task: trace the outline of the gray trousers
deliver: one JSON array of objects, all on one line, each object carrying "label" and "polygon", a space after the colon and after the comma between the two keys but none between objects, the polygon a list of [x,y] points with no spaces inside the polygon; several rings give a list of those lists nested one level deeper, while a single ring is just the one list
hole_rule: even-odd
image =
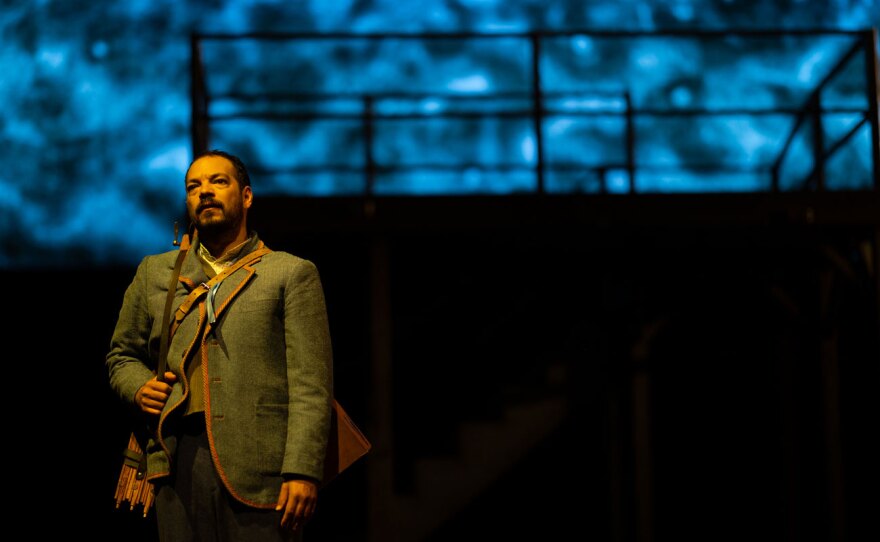
[{"label": "gray trousers", "polygon": [[242,504],[231,497],[217,475],[213,466],[202,413],[186,416],[187,422],[181,424],[173,473],[167,481],[158,485],[155,504],[160,542],[289,542],[302,540],[301,532],[293,534],[280,528],[281,512],[253,508]]}]

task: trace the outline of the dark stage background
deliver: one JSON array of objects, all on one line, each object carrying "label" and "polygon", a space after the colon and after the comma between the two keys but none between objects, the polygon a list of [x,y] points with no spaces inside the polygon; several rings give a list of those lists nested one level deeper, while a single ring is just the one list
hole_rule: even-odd
[{"label": "dark stage background", "polygon": [[[171,223],[182,214],[182,175],[195,149],[218,145],[246,157],[255,183],[252,224],[270,246],[314,260],[324,283],[333,340],[337,397],[375,445],[372,452],[324,490],[306,541],[581,540],[715,540],[858,541],[880,539],[877,425],[880,377],[880,216],[876,66],[877,2],[605,1],[267,2],[13,2],[4,4],[0,126],[7,145],[0,146],[0,276],[6,286],[7,449],[10,521],[26,520],[36,539],[71,536],[135,542],[156,540],[154,518],[115,508],[112,498],[130,425],[108,385],[103,361],[124,291],[142,255],[171,249]],[[209,33],[290,32],[262,40]]]},{"label": "dark stage background", "polygon": [[[873,437],[878,369],[876,286],[865,270],[862,249],[874,236],[872,228],[803,226],[680,226],[665,224],[657,226],[501,228],[494,226],[444,232],[423,228],[372,235],[340,232],[268,238],[270,243],[314,259],[323,273],[334,339],[338,397],[380,448],[327,487],[309,532],[312,540],[405,540],[394,523],[429,525],[425,540],[452,540],[467,536],[549,540],[581,537],[608,540],[689,539],[864,540],[876,533],[877,446]],[[41,532],[85,529],[111,539],[152,539],[152,522],[113,508],[112,495],[127,428],[107,386],[101,360],[130,268],[82,271],[7,273],[16,320],[30,327],[29,347],[18,354],[8,386],[25,388],[7,434],[28,473],[39,473],[42,483],[22,485],[22,513],[44,516]],[[370,375],[373,278],[377,271],[375,242],[388,257],[392,330],[391,439],[375,441],[377,422],[370,410],[376,388]],[[384,525],[374,492],[391,491],[395,499],[422,498],[462,481],[419,476],[418,464],[471,477],[472,471],[447,469],[449,462],[479,462],[473,450],[507,467],[466,498],[411,512]],[[517,407],[546,417],[513,416],[541,438],[525,447],[506,423]],[[383,479],[374,469],[393,448],[392,476]],[[536,408],[558,399],[561,410]]]}]

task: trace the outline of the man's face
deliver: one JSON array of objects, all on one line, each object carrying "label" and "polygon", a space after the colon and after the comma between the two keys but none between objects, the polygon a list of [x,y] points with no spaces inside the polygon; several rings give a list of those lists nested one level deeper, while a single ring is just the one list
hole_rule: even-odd
[{"label": "man's face", "polygon": [[190,167],[186,176],[186,200],[187,210],[191,221],[202,234],[213,234],[238,229],[242,224],[252,200],[252,192],[249,186],[241,188],[235,174],[234,166],[226,158],[219,156],[205,156],[195,161]]}]

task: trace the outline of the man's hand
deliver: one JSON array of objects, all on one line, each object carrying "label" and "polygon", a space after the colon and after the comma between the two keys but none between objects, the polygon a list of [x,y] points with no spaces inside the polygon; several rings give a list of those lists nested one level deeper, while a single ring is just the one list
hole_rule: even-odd
[{"label": "man's hand", "polygon": [[158,415],[164,406],[171,392],[171,385],[178,379],[173,372],[165,372],[165,382],[159,382],[155,376],[138,390],[135,395],[135,401],[141,410],[147,414]]},{"label": "man's hand", "polygon": [[282,527],[294,531],[301,529],[305,523],[309,521],[316,507],[318,492],[317,484],[311,480],[303,479],[295,479],[283,482],[276,507],[276,511],[284,510],[281,522]]}]

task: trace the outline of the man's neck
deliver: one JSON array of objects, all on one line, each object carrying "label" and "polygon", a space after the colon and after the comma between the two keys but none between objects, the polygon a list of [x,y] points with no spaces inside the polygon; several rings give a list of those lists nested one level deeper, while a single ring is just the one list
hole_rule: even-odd
[{"label": "man's neck", "polygon": [[220,258],[230,249],[239,245],[248,239],[247,231],[243,229],[236,232],[235,236],[229,235],[214,235],[206,237],[199,236],[199,241],[209,252],[215,258]]}]

